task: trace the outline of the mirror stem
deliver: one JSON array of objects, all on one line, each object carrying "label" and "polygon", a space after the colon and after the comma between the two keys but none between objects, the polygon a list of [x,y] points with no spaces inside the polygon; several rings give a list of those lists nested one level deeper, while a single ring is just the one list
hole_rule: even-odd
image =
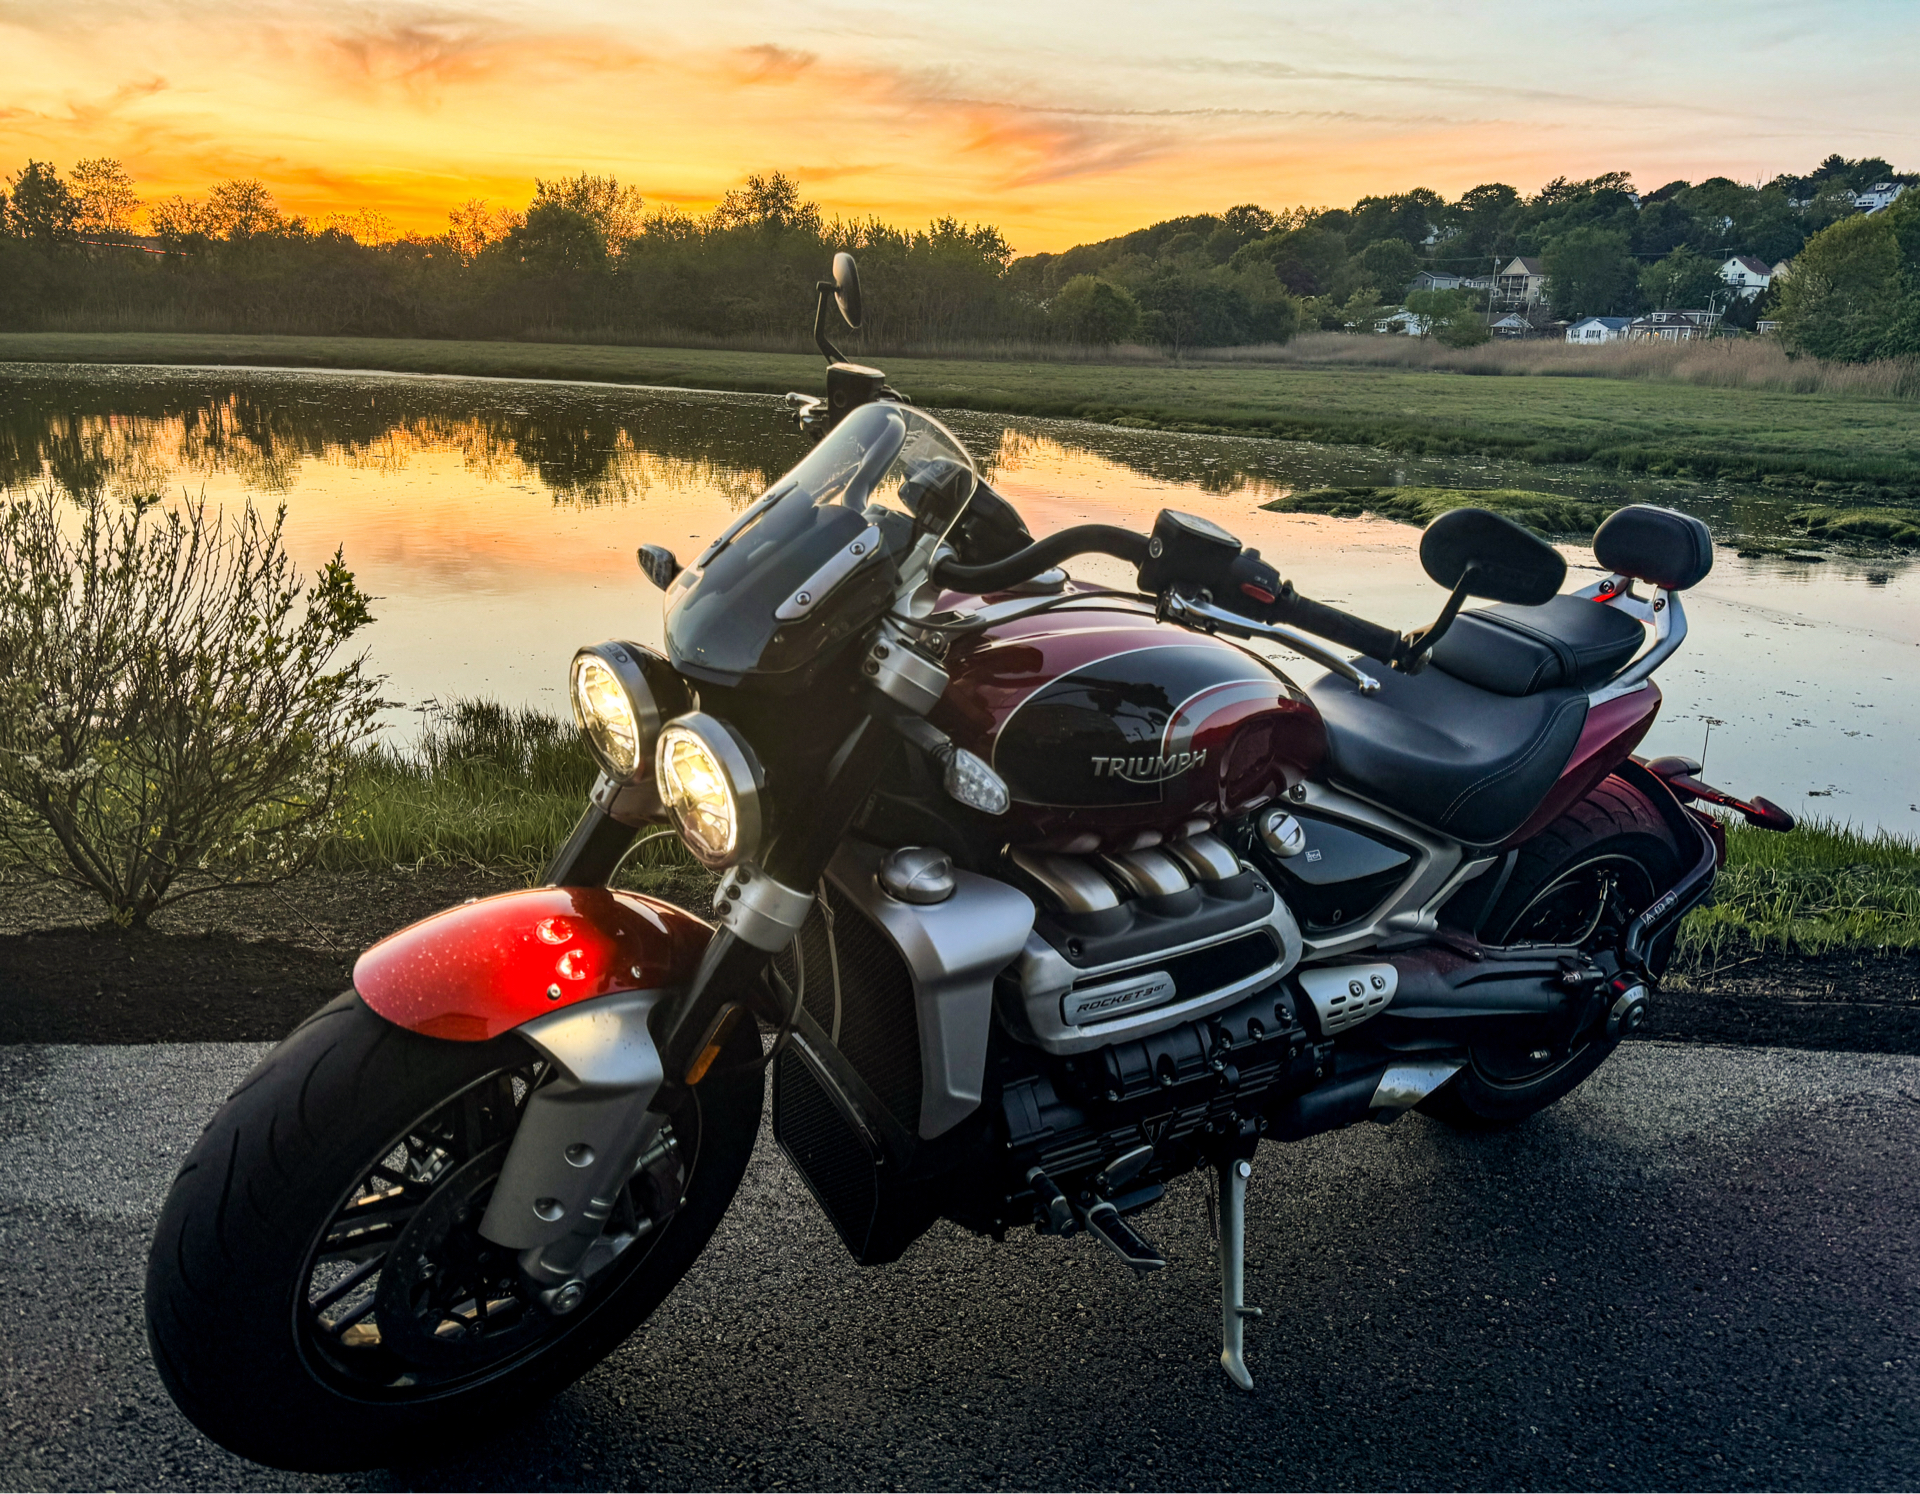
[{"label": "mirror stem", "polygon": [[835,290],[834,281],[821,281],[816,283],[817,303],[813,334],[815,343],[829,363],[842,363],[847,361],[844,356],[826,336],[827,308]]}]

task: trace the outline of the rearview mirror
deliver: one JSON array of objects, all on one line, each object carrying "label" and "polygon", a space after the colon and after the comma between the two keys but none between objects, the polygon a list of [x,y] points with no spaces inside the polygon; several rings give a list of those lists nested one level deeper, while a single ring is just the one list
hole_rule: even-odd
[{"label": "rearview mirror", "polygon": [[1556,595],[1565,578],[1566,562],[1558,551],[1527,529],[1491,511],[1467,506],[1444,514],[1429,524],[1422,537],[1419,554],[1424,569],[1437,584],[1466,596],[1519,605],[1542,605]]},{"label": "rearview mirror", "polygon": [[833,257],[832,276],[835,300],[840,313],[849,327],[856,330],[860,328],[863,314],[861,291],[856,262],[850,254],[841,251]]}]

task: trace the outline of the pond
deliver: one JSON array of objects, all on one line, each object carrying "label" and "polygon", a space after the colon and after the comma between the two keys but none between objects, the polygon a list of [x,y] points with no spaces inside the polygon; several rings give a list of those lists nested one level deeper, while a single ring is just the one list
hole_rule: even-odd
[{"label": "pond", "polygon": [[[565,666],[577,644],[615,635],[659,643],[660,599],[635,568],[634,547],[655,541],[686,558],[806,449],[775,399],[600,385],[338,373],[0,365],[0,492],[15,494],[52,482],[64,491],[286,506],[288,548],[309,569],[342,546],[379,619],[364,635],[400,729],[431,703],[471,694],[563,712]],[[1163,505],[1201,513],[1257,545],[1303,592],[1400,628],[1428,622],[1442,597],[1417,565],[1418,530],[1389,521],[1265,513],[1260,504],[1306,487],[1400,483],[1547,489],[1596,501],[1652,501],[1693,511],[1712,524],[1719,549],[1713,574],[1687,597],[1692,633],[1660,677],[1667,703],[1643,751],[1705,753],[1709,777],[1797,812],[1920,833],[1920,568],[1892,553],[1828,550],[1820,560],[1787,558],[1786,499],[1764,489],[1638,481],[1482,459],[1406,458],[1363,448],[1131,431],[1077,422],[951,414],[945,418],[1037,534],[1086,520],[1145,528]],[[1095,560],[1074,569],[1099,581],[1126,582],[1119,564]],[[1574,585],[1595,568],[1590,549],[1566,544]]]}]

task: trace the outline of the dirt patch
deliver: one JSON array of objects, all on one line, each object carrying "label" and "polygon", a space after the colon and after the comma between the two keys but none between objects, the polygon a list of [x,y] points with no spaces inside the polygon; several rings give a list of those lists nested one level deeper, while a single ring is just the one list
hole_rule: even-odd
[{"label": "dirt patch", "polygon": [[[188,902],[156,918],[152,930],[101,933],[99,908],[48,893],[0,900],[0,1044],[276,1040],[345,987],[357,952],[397,928],[455,903],[525,885],[516,874],[473,870],[312,875],[271,891],[237,891]],[[1742,951],[1723,957],[1716,969],[1671,977],[1654,1005],[1648,1037],[1669,1041],[1920,1054],[1920,955],[1792,957]],[[711,894],[711,876],[690,872],[645,875],[645,889],[704,913]]]}]

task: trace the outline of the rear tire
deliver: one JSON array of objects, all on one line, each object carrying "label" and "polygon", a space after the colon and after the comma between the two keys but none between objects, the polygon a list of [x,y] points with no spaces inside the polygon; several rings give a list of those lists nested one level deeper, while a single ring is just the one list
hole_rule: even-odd
[{"label": "rear tire", "polygon": [[513,1033],[480,1044],[427,1038],[386,1022],[349,992],[310,1018],[256,1068],[215,1115],[178,1174],[160,1217],[146,1277],[149,1340],[158,1371],[177,1404],[204,1433],[231,1450],[269,1466],[318,1472],[371,1468],[455,1453],[537,1407],[615,1348],[656,1309],[707,1244],[739,1184],[758,1130],[763,1086],[755,1024],[740,1023],[715,1073],[667,1111],[684,1198],[595,1277],[585,1305],[557,1320],[511,1294],[512,1256],[485,1245],[474,1230],[528,1091],[543,1077],[538,1054]]},{"label": "rear tire", "polygon": [[[1628,924],[1680,876],[1682,854],[1658,809],[1632,786],[1613,776],[1521,848],[1508,884],[1482,924],[1481,939],[1488,944],[1572,944],[1594,953],[1619,946]],[[1573,1090],[1599,1067],[1620,1041],[1598,1030],[1583,1034],[1561,1052],[1529,1046],[1529,1040],[1474,1045],[1465,1069],[1419,1106],[1423,1111],[1460,1129],[1486,1130],[1509,1126],[1549,1106]]]}]

